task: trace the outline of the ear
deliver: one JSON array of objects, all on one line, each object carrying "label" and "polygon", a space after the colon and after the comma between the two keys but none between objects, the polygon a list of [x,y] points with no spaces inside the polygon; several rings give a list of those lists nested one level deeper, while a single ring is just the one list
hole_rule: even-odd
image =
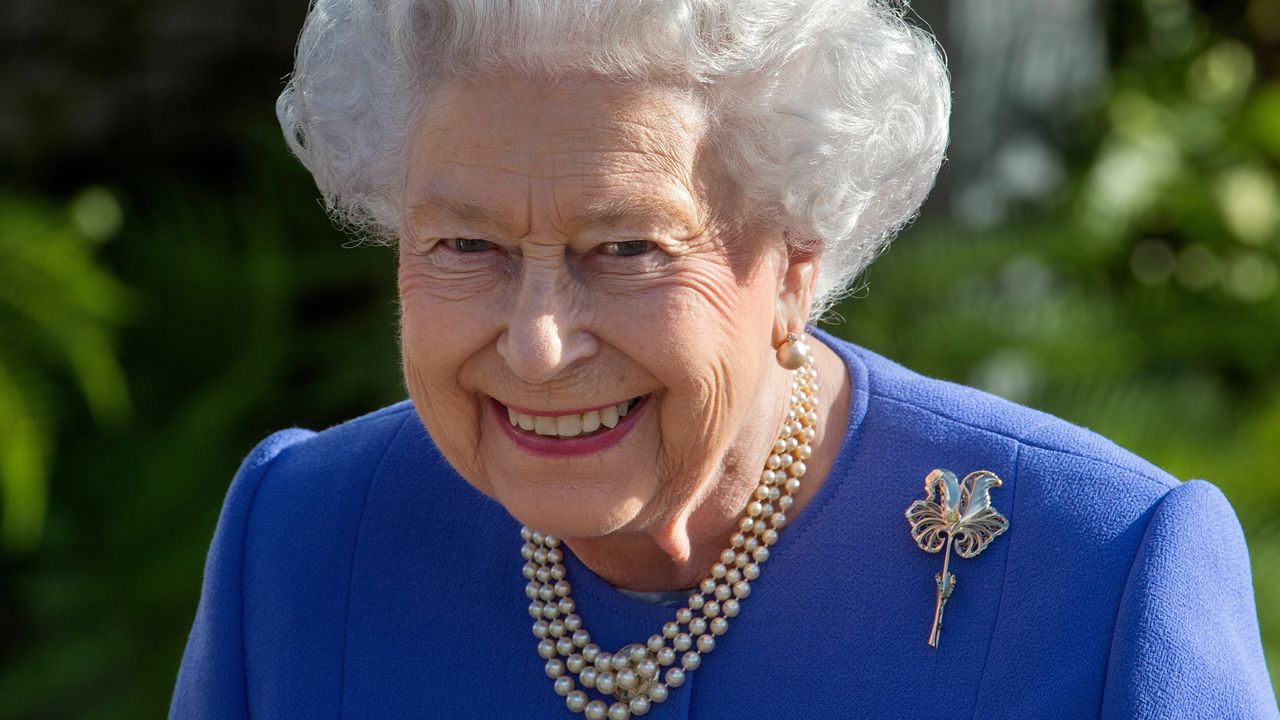
[{"label": "ear", "polygon": [[[787,243],[780,267],[774,333],[775,345],[780,344],[789,332],[800,333],[804,330],[812,306],[821,260],[819,251],[798,248]],[[783,238],[785,244],[789,238],[784,231]]]}]

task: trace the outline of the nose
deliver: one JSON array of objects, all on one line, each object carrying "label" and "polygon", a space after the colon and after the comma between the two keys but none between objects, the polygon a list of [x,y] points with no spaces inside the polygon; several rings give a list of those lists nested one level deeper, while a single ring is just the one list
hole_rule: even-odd
[{"label": "nose", "polygon": [[541,385],[561,377],[578,362],[594,354],[598,348],[598,341],[581,323],[585,310],[581,289],[574,286],[562,262],[532,266],[526,259],[509,312],[505,328],[498,340],[497,349],[511,371],[520,380],[531,385]]}]

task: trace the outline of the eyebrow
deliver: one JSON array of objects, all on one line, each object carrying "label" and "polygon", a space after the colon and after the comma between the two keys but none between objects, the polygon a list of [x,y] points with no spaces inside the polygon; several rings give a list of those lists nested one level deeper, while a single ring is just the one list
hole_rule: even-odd
[{"label": "eyebrow", "polygon": [[[659,196],[649,195],[638,195],[605,199],[586,203],[568,218],[573,229],[614,226],[629,220],[638,221],[672,223],[692,232],[699,224],[697,214],[686,204]],[[488,208],[460,198],[449,196],[425,195],[411,205],[411,217],[417,220],[425,216],[442,215],[455,220],[504,228],[508,225],[499,219],[500,214]]]},{"label": "eyebrow", "polygon": [[570,217],[574,227],[613,226],[628,220],[659,220],[680,225],[691,231],[698,225],[696,212],[691,214],[691,208],[686,204],[659,196],[647,195],[626,196],[587,203]]},{"label": "eyebrow", "polygon": [[482,206],[458,198],[447,196],[424,196],[413,203],[410,207],[412,219],[418,220],[425,215],[437,214],[465,222],[481,223],[498,227],[504,227],[504,223],[497,220],[497,214]]}]

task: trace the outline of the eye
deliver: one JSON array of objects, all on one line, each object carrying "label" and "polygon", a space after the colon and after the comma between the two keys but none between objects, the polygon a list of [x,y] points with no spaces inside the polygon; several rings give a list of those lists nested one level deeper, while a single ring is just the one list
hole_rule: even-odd
[{"label": "eye", "polygon": [[485,240],[470,238],[453,238],[444,241],[444,244],[454,251],[461,253],[481,253],[492,249],[495,247],[493,243]]},{"label": "eye", "polygon": [[640,256],[655,248],[654,242],[643,240],[627,240],[629,241],[608,242],[599,246],[600,252],[607,255],[622,257]]}]

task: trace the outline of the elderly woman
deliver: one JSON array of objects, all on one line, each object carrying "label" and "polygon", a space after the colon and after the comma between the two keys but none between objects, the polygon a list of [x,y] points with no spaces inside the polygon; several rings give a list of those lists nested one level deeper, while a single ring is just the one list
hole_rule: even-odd
[{"label": "elderly woman", "polygon": [[277,107],[286,137],[339,219],[398,248],[406,401],[319,433],[286,429],[252,451],[230,488],[207,561],[204,588],[172,702],[172,718],[847,718],[945,717],[1276,718],[1259,638],[1246,549],[1233,511],[1213,484],[1180,481],[1085,430],[973,390],[929,379],[805,325],[831,305],[922,203],[943,158],[949,109],[948,77],[933,40],[889,6],[867,0],[316,0],[299,43],[296,70]]}]

